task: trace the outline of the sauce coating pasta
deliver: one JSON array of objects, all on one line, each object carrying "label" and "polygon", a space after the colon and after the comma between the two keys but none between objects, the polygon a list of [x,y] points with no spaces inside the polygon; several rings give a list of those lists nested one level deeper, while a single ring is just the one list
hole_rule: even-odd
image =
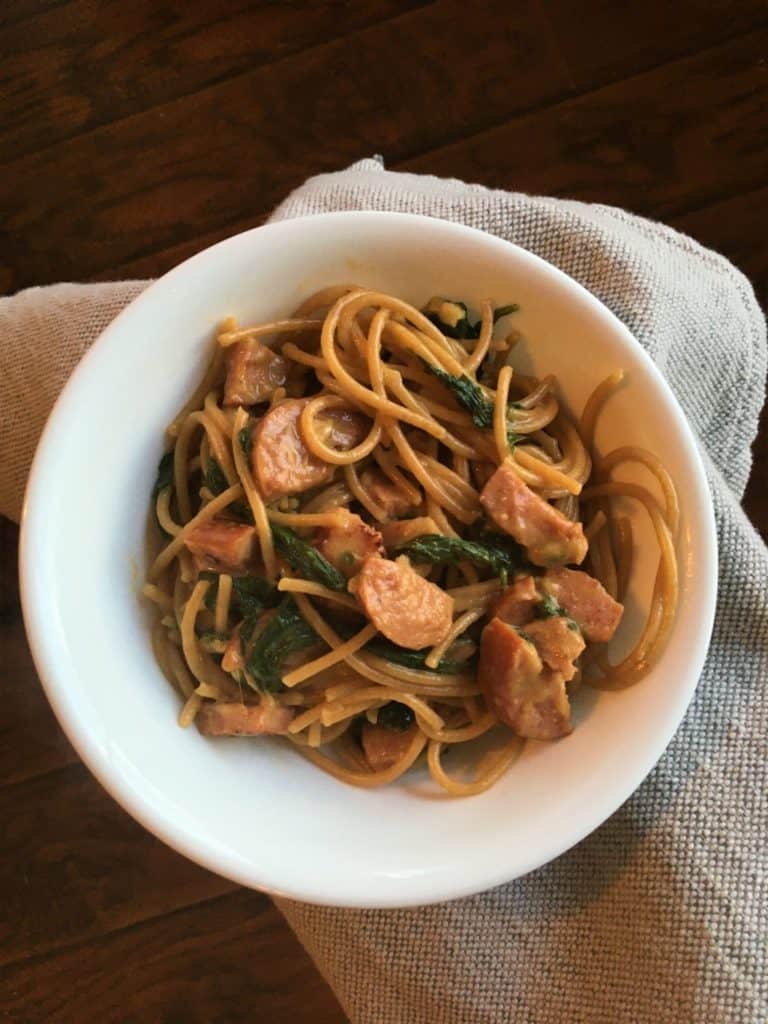
[{"label": "sauce coating pasta", "polygon": [[[679,516],[675,487],[659,458],[647,450],[626,445],[598,458],[592,440],[602,405],[623,380],[621,370],[597,384],[579,423],[571,421],[558,401],[555,377],[535,379],[514,372],[514,308],[483,301],[475,323],[462,302],[435,296],[421,310],[389,294],[341,284],[309,296],[289,318],[252,326],[224,322],[202,383],[171,425],[153,497],[156,522],[166,541],[151,566],[143,593],[156,609],[153,643],[159,665],[184,698],[178,722],[212,736],[278,734],[316,765],[344,782],[368,788],[395,781],[423,756],[434,782],[455,796],[486,790],[510,767],[526,738],[554,740],[571,732],[570,697],[579,684],[616,690],[640,680],[658,657],[674,620],[678,583],[674,543]],[[631,520],[615,511],[617,497],[643,505],[658,541],[659,558],[648,619],[632,651],[615,664],[607,652],[634,569]],[[442,762],[446,751],[494,731],[502,738],[493,757],[481,756],[474,780],[454,778]],[[660,499],[647,488],[615,479],[617,465],[638,462],[657,480]]]}]

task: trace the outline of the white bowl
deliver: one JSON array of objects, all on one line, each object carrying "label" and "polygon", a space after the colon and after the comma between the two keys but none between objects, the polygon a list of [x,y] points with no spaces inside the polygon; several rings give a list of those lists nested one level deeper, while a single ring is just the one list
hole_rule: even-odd
[{"label": "white bowl", "polygon": [[[685,713],[701,671],[711,631],[716,593],[716,547],[711,503],[700,459],[687,422],[664,380],[629,332],[600,302],[558,270],[526,251],[475,230],[433,219],[398,214],[336,213],[289,221],[240,234],[196,255],[148,288],[108,327],[74,374],[50,417],[35,460],[26,496],[21,549],[22,597],[27,628],[40,678],[61,725],[90,770],[131,815],[172,847],[208,868],[245,885],[307,901],[348,906],[403,906],[437,901],[483,890],[533,870],[579,842],[627,799],[659,759]],[[178,699],[155,663],[149,640],[148,615],[137,596],[144,570],[147,511],[164,429],[199,379],[217,322],[230,313],[245,323],[284,314],[322,284],[353,281],[387,290],[418,304],[437,292],[476,303],[485,296],[522,305],[514,321],[526,338],[520,354],[538,373],[555,372],[570,406],[579,412],[592,387],[616,366],[628,370],[628,385],[609,402],[597,438],[607,448],[623,443],[643,444],[662,456],[679,488],[683,516],[678,545],[682,590],[678,618],[665,653],[648,678],[626,691],[581,701],[573,734],[555,744],[529,743],[516,765],[488,793],[468,799],[441,799],[422,770],[379,792],[350,788],[325,775],[278,741],[210,740],[177,727]],[[641,512],[635,508],[643,570],[633,585],[625,638],[647,605],[658,554]]]}]

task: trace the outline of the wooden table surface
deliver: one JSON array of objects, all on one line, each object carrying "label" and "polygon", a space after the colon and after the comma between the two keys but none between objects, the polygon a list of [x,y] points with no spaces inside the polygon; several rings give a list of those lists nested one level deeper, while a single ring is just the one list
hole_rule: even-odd
[{"label": "wooden table surface", "polygon": [[[624,4],[606,0],[432,0],[358,0],[354,2],[250,2],[243,0],[6,0],[0,7],[0,292],[53,282],[157,275],[203,246],[262,221],[287,191],[315,172],[337,169],[362,156],[381,152],[391,168],[455,176],[500,187],[616,204],[667,222],[727,255],[751,278],[764,304],[768,286],[768,5],[765,0],[649,0]],[[25,643],[16,582],[16,527],[0,520],[0,644],[4,664],[0,679],[0,1019],[18,1022],[306,1022],[336,1024],[346,1018],[268,898],[239,888],[181,859],[128,818],[84,769],[47,708]],[[768,531],[768,491],[764,486],[768,447],[763,429],[747,500],[748,513],[763,532]]]}]

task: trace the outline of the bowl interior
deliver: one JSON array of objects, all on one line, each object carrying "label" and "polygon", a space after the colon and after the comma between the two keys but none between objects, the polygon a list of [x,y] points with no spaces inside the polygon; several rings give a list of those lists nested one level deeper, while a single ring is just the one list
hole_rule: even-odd
[{"label": "bowl interior", "polygon": [[[235,237],[192,259],[152,286],[112,325],[80,366],[57,406],[44,435],[28,490],[22,549],[23,596],[30,638],[47,693],[71,740],[96,776],[133,815],[183,853],[243,883],[317,902],[353,905],[402,905],[452,897],[498,884],[544,863],[582,838],[623,802],[654,764],[680,721],[696,683],[708,642],[714,599],[714,548],[711,506],[695,446],[682,414],[656,370],[622,325],[588,293],[529,253],[480,233],[439,221],[400,215],[338,214],[286,222]],[[627,385],[608,402],[597,437],[603,451],[624,443],[643,444],[663,457],[679,488],[682,510],[679,550],[682,590],[677,626],[662,660],[647,678],[627,692],[580,698],[573,735],[554,744],[529,743],[514,768],[487,794],[459,801],[442,797],[421,771],[382,791],[355,790],[327,777],[277,741],[205,740],[194,731],[177,729],[178,698],[159,671],[149,643],[147,611],[137,597],[146,563],[145,540],[148,500],[166,426],[200,377],[218,320],[231,314],[244,323],[288,313],[308,292],[344,280],[380,288],[420,304],[436,292],[476,303],[485,296],[522,306],[513,323],[522,332],[518,368],[557,375],[565,402],[578,413],[595,384],[617,366],[627,370]],[[621,635],[626,643],[646,609],[658,555],[642,510],[628,505],[638,536],[638,566]]]}]

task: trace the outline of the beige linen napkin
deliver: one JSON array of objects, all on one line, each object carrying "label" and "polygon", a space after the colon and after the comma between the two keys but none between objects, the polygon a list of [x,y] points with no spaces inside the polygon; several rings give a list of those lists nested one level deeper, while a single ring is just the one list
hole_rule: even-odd
[{"label": "beige linen napkin", "polygon": [[[720,549],[720,595],[713,643],[693,705],[660,764],[632,798],[592,836],[545,868],[487,893],[447,904],[402,911],[354,911],[277,901],[355,1024],[763,1024],[768,1018],[768,773],[766,766],[768,723],[768,554],[739,506],[750,468],[750,451],[764,394],[766,363],[765,324],[747,280],[722,257],[671,229],[612,208],[489,190],[453,181],[386,172],[378,160],[364,160],[344,172],[316,177],[294,192],[274,214],[274,220],[338,209],[385,209],[422,213],[475,226],[529,248],[575,277],[619,316],[658,363],[687,414],[704,452],[716,512]],[[34,444],[50,405],[77,358],[115,313],[143,287],[141,281],[115,284],[34,289],[0,301],[0,511],[16,518]],[[28,378],[29,354],[34,354],[35,379]]]}]

